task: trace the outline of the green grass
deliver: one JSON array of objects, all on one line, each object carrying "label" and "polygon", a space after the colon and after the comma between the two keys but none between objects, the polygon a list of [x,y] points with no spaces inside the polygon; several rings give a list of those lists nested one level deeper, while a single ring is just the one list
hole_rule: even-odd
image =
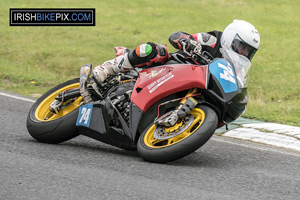
[{"label": "green grass", "polygon": [[[37,93],[42,94],[52,87],[66,80],[78,77],[81,65],[91,63],[95,66],[115,56],[113,46],[125,46],[132,49],[141,43],[150,41],[165,44],[170,52],[175,51],[168,43],[168,36],[175,31],[183,31],[191,33],[204,32],[214,30],[222,30],[234,19],[243,19],[255,24],[261,35],[261,46],[252,62],[253,66],[249,86],[249,99],[248,108],[244,115],[245,117],[300,126],[300,109],[299,105],[300,91],[300,64],[299,55],[300,39],[298,35],[300,27],[300,4],[295,0],[255,0],[251,1],[215,0],[144,0],[132,1],[124,0],[106,1],[52,0],[42,1],[0,0],[0,90],[5,90],[31,96]],[[96,8],[96,27],[9,27],[9,8]]]}]

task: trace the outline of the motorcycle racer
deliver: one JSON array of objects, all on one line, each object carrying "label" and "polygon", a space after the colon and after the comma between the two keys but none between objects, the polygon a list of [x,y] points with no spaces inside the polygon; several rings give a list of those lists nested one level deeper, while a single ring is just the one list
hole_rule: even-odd
[{"label": "motorcycle racer", "polygon": [[[245,57],[250,60],[252,59],[258,49],[260,41],[260,36],[256,28],[251,24],[242,20],[235,20],[227,26],[223,32],[215,31],[204,33],[189,34],[184,32],[175,32],[169,37],[169,41],[174,48],[179,50],[175,53],[182,55],[182,58],[186,60],[189,63],[200,65],[201,64],[198,60],[194,59],[194,55],[200,54],[205,51],[213,58],[221,58],[222,56],[220,49],[223,48],[227,50],[233,51]],[[96,66],[92,71],[95,80],[100,84],[110,75],[136,68],[148,68],[164,64],[168,61],[173,59],[172,53],[168,53],[167,48],[163,45],[150,42],[146,44],[142,44],[133,50],[130,50],[124,47],[116,47],[117,57],[111,60],[105,62],[101,65]],[[80,74],[80,93],[85,103],[90,103],[92,99],[89,93],[86,89],[87,81],[91,71],[91,67],[86,65],[81,67]]]}]

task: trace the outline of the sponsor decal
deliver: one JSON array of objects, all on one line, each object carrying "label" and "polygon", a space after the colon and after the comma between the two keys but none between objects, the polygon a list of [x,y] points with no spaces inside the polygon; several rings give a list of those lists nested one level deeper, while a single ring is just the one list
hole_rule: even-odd
[{"label": "sponsor decal", "polygon": [[120,84],[123,84],[129,82],[135,81],[135,79],[130,79],[126,80],[120,81]]},{"label": "sponsor decal", "polygon": [[171,73],[173,72],[169,72],[169,73],[158,79],[153,82],[147,86],[147,87],[149,91],[149,93],[152,93],[153,92],[163,84],[175,76]]},{"label": "sponsor decal", "polygon": [[158,75],[164,71],[166,70],[166,68],[162,68],[159,70],[155,70],[157,69],[152,70],[147,74],[145,75],[148,76],[150,78],[152,78]]}]

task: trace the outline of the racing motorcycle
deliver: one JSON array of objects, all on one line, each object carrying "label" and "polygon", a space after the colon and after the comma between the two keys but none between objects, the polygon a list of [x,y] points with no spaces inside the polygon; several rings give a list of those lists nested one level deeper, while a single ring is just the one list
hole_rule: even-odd
[{"label": "racing motorcycle", "polygon": [[[201,59],[202,65],[194,64],[182,58],[181,54],[174,53],[172,60],[161,66],[146,69],[138,72],[134,70],[127,73],[108,77],[102,84],[94,84],[92,77],[87,88],[94,100],[86,105],[80,95],[79,86],[79,78],[67,81],[53,88],[39,98],[30,109],[27,119],[27,129],[31,136],[41,142],[55,144],[67,141],[81,134],[105,143],[127,150],[137,150],[139,155],[146,161],[160,163],[170,162],[186,156],[195,151],[207,142],[218,128],[231,122],[238,118],[245,110],[248,98],[247,93],[247,83],[250,66],[250,61],[232,51],[222,49],[223,58],[213,59],[207,53],[203,52],[194,59]],[[53,104],[58,105],[57,109],[53,109]]]}]

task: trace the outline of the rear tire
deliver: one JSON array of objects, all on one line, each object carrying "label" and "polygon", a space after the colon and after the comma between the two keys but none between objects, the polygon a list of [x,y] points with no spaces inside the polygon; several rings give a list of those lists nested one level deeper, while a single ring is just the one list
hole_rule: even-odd
[{"label": "rear tire", "polygon": [[79,104],[83,98],[79,97],[74,102],[65,108],[59,111],[59,113],[46,120],[45,117],[49,111],[49,107],[52,102],[58,94],[60,92],[73,88],[79,87],[79,80],[78,78],[63,83],[57,86],[50,90],[39,98],[33,105],[30,110],[27,119],[27,129],[31,136],[40,142],[55,144],[61,143],[73,138],[79,135],[79,134],[75,126],[77,118]]},{"label": "rear tire", "polygon": [[218,118],[215,112],[210,108],[206,106],[201,105],[190,112],[194,117],[194,121],[187,130],[175,137],[165,140],[161,140],[155,139],[153,135],[156,127],[153,123],[142,133],[138,141],[137,148],[138,152],[143,159],[150,162],[160,163],[164,163],[173,161],[188,155],[195,151],[207,142],[211,137],[216,129],[218,122]]}]

